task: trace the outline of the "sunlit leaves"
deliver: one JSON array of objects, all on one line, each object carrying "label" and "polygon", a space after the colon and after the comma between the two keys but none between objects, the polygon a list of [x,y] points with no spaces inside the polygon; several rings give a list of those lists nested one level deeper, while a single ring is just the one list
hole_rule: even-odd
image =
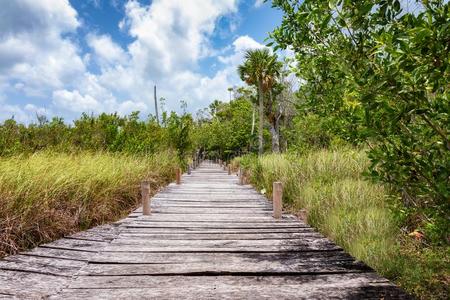
[{"label": "sunlit leaves", "polygon": [[[354,143],[364,142],[370,145],[372,162],[371,173],[375,178],[389,183],[403,194],[404,204],[411,210],[417,209],[434,220],[446,217],[441,212],[449,209],[450,187],[450,101],[449,97],[450,67],[450,19],[449,4],[442,1],[402,2],[398,0],[324,1],[305,0],[301,4],[290,1],[273,1],[274,6],[282,9],[285,14],[282,24],[270,34],[273,40],[281,48],[290,47],[295,50],[298,63],[295,73],[306,82],[298,92],[302,110],[306,113],[313,113],[333,122],[333,132]],[[407,5],[416,5],[418,9],[410,12]]]}]

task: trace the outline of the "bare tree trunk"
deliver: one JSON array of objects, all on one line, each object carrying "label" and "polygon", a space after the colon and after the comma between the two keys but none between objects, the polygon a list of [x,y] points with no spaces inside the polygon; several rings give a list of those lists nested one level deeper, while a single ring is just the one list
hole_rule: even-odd
[{"label": "bare tree trunk", "polygon": [[262,155],[263,153],[264,146],[263,135],[264,115],[264,105],[262,81],[260,80],[259,79],[258,86],[259,106],[259,124],[258,141],[259,139],[258,151],[259,155]]},{"label": "bare tree trunk", "polygon": [[253,111],[252,116],[252,124],[251,135],[255,134],[254,133],[255,123],[255,106],[252,104]]},{"label": "bare tree trunk", "polygon": [[272,152],[275,153],[279,153],[280,151],[280,147],[279,126],[279,119],[276,112],[272,111],[272,110],[276,109],[274,107],[272,91],[270,89],[269,93],[270,103],[268,111],[269,115],[270,115],[269,119],[271,136],[272,138]]},{"label": "bare tree trunk", "polygon": [[275,127],[271,122],[270,125],[270,130],[272,138],[272,152],[275,153],[279,153],[279,135]]},{"label": "bare tree trunk", "polygon": [[155,112],[158,126],[159,125],[160,125],[158,110],[157,98],[156,93],[156,85],[154,85],[154,96]]}]

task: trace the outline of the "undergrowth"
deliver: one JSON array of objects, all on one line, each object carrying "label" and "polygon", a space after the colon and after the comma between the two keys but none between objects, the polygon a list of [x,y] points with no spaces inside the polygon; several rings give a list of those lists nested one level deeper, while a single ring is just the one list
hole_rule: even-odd
[{"label": "undergrowth", "polygon": [[333,240],[356,258],[363,261],[384,276],[393,280],[407,291],[422,299],[443,299],[447,297],[450,274],[448,270],[449,260],[449,246],[430,246],[408,235],[401,230],[402,226],[390,208],[398,203],[396,199],[386,187],[369,181],[362,175],[369,165],[369,161],[364,151],[350,148],[343,148],[338,150],[325,150],[313,151],[300,155],[296,154],[270,155],[259,157],[252,155],[237,158],[232,162],[235,168],[240,165],[244,170],[249,181],[256,187],[271,197],[273,181],[283,182],[283,198],[285,209],[305,217],[308,223]]},{"label": "undergrowth", "polygon": [[149,180],[153,191],[169,182],[173,177],[176,164],[175,156],[169,153],[159,153],[153,156],[143,156],[103,153],[86,153],[68,154],[45,151],[27,156],[21,155],[0,159],[0,257],[58,238],[66,234],[118,219],[128,213],[139,204],[139,182],[145,179]]}]

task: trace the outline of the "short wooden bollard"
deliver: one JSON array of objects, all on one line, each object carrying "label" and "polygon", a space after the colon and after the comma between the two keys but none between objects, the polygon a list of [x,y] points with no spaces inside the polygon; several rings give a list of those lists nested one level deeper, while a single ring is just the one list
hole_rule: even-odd
[{"label": "short wooden bollard", "polygon": [[231,175],[231,166],[232,165],[228,164],[228,175]]},{"label": "short wooden bollard", "polygon": [[141,184],[141,195],[142,197],[143,215],[149,215],[151,214],[150,195],[150,185],[149,181],[142,181]]},{"label": "short wooden bollard", "polygon": [[282,183],[280,182],[274,182],[273,185],[273,217],[277,219],[281,218],[282,214],[282,196],[283,192]]},{"label": "short wooden bollard", "polygon": [[178,168],[176,170],[176,183],[177,185],[181,184],[181,170],[182,169]]},{"label": "short wooden bollard", "polygon": [[188,165],[187,174],[190,175],[191,173],[191,165],[190,164]]},{"label": "short wooden bollard", "polygon": [[240,167],[239,170],[239,185],[243,185],[244,183],[243,176],[244,178],[243,174],[243,171]]}]

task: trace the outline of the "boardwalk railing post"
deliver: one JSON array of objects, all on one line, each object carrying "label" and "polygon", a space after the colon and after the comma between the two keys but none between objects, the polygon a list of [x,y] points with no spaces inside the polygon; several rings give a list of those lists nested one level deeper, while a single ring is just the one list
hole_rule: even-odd
[{"label": "boardwalk railing post", "polygon": [[277,219],[281,218],[282,214],[282,194],[283,192],[282,187],[282,183],[280,182],[273,182],[273,217]]},{"label": "boardwalk railing post", "polygon": [[141,191],[142,201],[143,211],[143,215],[149,215],[151,214],[150,197],[150,185],[149,181],[142,181],[141,184]]},{"label": "boardwalk railing post", "polygon": [[231,164],[228,164],[228,175],[231,175]]},{"label": "boardwalk railing post", "polygon": [[176,183],[177,185],[181,184],[181,168],[177,168],[176,171]]},{"label": "boardwalk railing post", "polygon": [[239,185],[243,185],[244,184],[243,179],[243,171],[240,167],[239,170]]},{"label": "boardwalk railing post", "polygon": [[187,174],[190,175],[191,173],[191,165],[190,164],[188,165]]}]

